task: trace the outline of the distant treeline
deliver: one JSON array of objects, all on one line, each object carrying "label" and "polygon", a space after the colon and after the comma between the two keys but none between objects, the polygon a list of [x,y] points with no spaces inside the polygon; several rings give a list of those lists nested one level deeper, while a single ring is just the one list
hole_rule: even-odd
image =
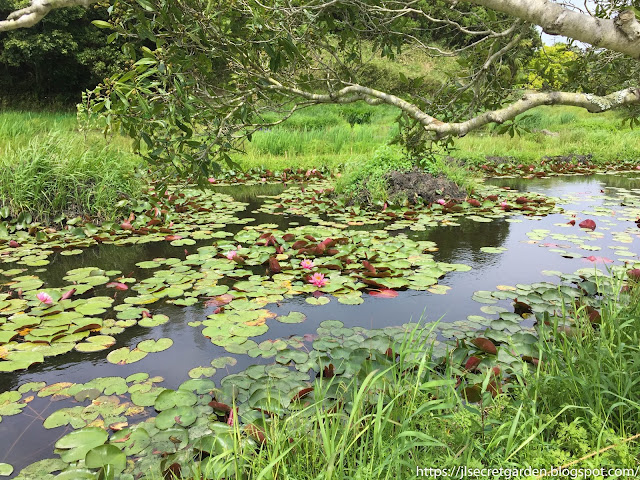
[{"label": "distant treeline", "polygon": [[[98,84],[115,70],[122,68],[124,59],[118,41],[107,45],[108,30],[96,28],[91,22],[96,19],[107,19],[108,15],[105,7],[93,6],[89,8],[77,7],[54,10],[34,27],[0,34],[0,108],[14,107],[21,108],[74,107],[81,97],[81,92]],[[0,18],[4,18],[23,3],[16,0],[0,0]]]}]

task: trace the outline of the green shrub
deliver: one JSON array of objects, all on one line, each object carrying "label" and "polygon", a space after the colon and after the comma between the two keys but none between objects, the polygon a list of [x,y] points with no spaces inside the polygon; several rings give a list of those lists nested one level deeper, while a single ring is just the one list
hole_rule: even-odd
[{"label": "green shrub", "polygon": [[336,192],[357,200],[375,202],[388,200],[387,184],[385,178],[386,174],[392,171],[406,171],[411,169],[414,165],[403,153],[399,148],[386,145],[378,148],[370,158],[364,162],[359,161],[347,163],[344,173],[336,185]]}]

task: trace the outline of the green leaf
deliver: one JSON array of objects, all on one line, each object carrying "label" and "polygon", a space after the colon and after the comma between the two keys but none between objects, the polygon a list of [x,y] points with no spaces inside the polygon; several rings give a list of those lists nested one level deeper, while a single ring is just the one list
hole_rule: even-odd
[{"label": "green leaf", "polygon": [[116,446],[107,444],[108,445],[101,445],[88,451],[85,458],[85,463],[88,468],[101,468],[107,465],[111,465],[117,473],[121,473],[126,467],[126,455],[119,449]]},{"label": "green leaf", "polygon": [[113,27],[110,23],[102,20],[93,20],[91,23],[97,27],[103,29],[112,29]]}]

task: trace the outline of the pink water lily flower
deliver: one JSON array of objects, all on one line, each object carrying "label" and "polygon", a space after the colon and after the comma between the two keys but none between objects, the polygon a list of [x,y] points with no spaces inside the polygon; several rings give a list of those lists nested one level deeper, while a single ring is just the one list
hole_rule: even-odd
[{"label": "pink water lily flower", "polygon": [[304,259],[303,261],[302,259],[300,266],[304,269],[310,270],[311,269],[315,266],[314,265],[313,261],[308,259]]},{"label": "pink water lily flower", "polygon": [[319,288],[325,286],[328,282],[328,281],[322,273],[315,273],[309,278],[309,282]]},{"label": "pink water lily flower", "polygon": [[53,300],[51,296],[45,292],[41,292],[36,295],[36,298],[42,303],[49,305],[53,303]]},{"label": "pink water lily flower", "polygon": [[237,251],[235,250],[231,250],[227,252],[226,251],[225,255],[229,260],[233,260],[237,255]]},{"label": "pink water lily flower", "polygon": [[447,202],[443,199],[439,199],[438,198],[437,203],[441,205],[445,205],[446,203]]}]

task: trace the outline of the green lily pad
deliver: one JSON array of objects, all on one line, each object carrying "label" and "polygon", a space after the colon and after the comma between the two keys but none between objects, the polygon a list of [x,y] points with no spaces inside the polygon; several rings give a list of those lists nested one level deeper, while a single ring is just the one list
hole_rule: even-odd
[{"label": "green lily pad", "polygon": [[151,317],[146,317],[138,321],[138,325],[149,328],[161,325],[166,323],[169,321],[169,317],[165,315],[161,314],[156,314]]},{"label": "green lily pad", "polygon": [[79,343],[75,345],[75,350],[82,352],[94,352],[104,350],[109,348],[114,345],[116,341],[114,337],[107,335],[95,335],[87,338],[85,342]]},{"label": "green lily pad", "polygon": [[281,316],[277,317],[277,320],[283,323],[301,323],[306,319],[306,315],[300,312],[296,312],[294,311],[285,316]]},{"label": "green lily pad", "polygon": [[197,414],[194,408],[187,406],[182,406],[180,407],[174,407],[159,413],[155,420],[156,427],[162,430],[165,430],[172,427],[177,424],[186,427],[195,422],[197,418]]},{"label": "green lily pad", "polygon": [[10,476],[13,472],[14,469],[13,466],[7,463],[0,463],[0,476]]},{"label": "green lily pad", "polygon": [[88,451],[85,457],[85,465],[90,468],[101,468],[108,465],[112,467],[113,471],[119,473],[125,469],[127,460],[126,456],[120,449],[113,445],[106,444],[95,447]]},{"label": "green lily pad", "polygon": [[196,367],[189,370],[188,374],[190,378],[196,379],[202,377],[210,377],[214,376],[216,372],[216,368],[212,367],[205,367],[199,366],[201,367]]},{"label": "green lily pad", "polygon": [[178,406],[193,406],[197,401],[197,396],[192,392],[181,390],[170,390],[168,389],[161,392],[157,398],[154,405],[156,410],[161,411]]},{"label": "green lily pad", "polygon": [[124,454],[128,456],[138,454],[145,450],[151,442],[151,439],[147,431],[140,425],[138,425],[134,428],[125,428],[114,433],[110,440],[111,444],[123,449]]},{"label": "green lily pad", "polygon": [[338,296],[338,302],[342,304],[349,305],[358,305],[364,303],[362,296],[358,295],[340,295],[342,296]]},{"label": "green lily pad", "polygon": [[157,340],[150,339],[140,342],[137,347],[140,351],[148,353],[160,352],[165,350],[169,348],[173,345],[173,341],[169,338],[161,338]]},{"label": "green lily pad", "polygon": [[60,456],[62,460],[68,463],[84,459],[88,451],[96,447],[105,443],[108,437],[107,432],[100,428],[96,427],[86,427],[82,429],[73,431],[59,439],[55,444],[56,449],[60,450]]},{"label": "green lily pad", "polygon": [[141,360],[146,357],[147,353],[136,348],[130,351],[128,347],[122,347],[112,351],[107,355],[107,361],[114,364],[123,365],[134,363]]},{"label": "green lily pad", "polygon": [[492,253],[497,254],[502,253],[507,250],[505,247],[491,247],[487,246],[485,247],[481,247],[480,250],[485,253]]},{"label": "green lily pad", "polygon": [[310,304],[311,305],[325,305],[329,303],[331,299],[327,296],[322,295],[324,296],[314,297],[308,297],[305,299],[306,303]]}]

